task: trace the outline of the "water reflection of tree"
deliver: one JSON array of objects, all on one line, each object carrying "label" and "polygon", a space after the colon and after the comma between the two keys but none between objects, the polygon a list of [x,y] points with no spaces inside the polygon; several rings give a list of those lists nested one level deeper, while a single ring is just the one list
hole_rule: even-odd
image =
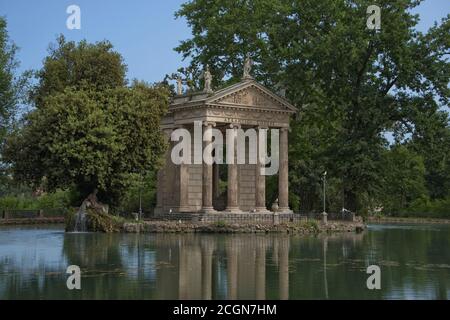
[{"label": "water reflection of tree", "polygon": [[[178,293],[177,297],[181,299],[208,299],[212,298],[243,299],[328,299],[346,299],[350,298],[365,299],[379,299],[389,297],[389,293],[397,286],[402,288],[411,284],[409,280],[401,276],[403,269],[394,263],[398,260],[401,266],[402,257],[396,256],[392,257],[394,262],[385,261],[388,257],[378,250],[378,246],[391,240],[384,235],[382,239],[375,238],[369,233],[356,235],[352,233],[331,236],[311,237],[290,237],[286,235],[233,235],[225,236],[181,235],[165,237],[159,243],[163,242],[175,252],[178,260],[173,260],[176,266],[176,276]],[[366,288],[367,275],[365,271],[368,264],[382,264],[382,291],[371,291]],[[422,293],[427,283],[414,282],[415,290]],[[164,270],[160,270],[157,277],[167,286],[167,277],[162,277]],[[441,285],[438,289],[441,295],[446,291],[446,282],[441,280]],[[399,254],[404,255],[401,251],[408,245],[404,242],[399,248]],[[407,255],[406,262],[415,258]],[[157,244],[157,251],[161,251],[161,246]],[[448,274],[443,270],[443,277]],[[392,250],[398,251],[391,247],[388,252]],[[396,277],[398,284],[392,278]],[[427,259],[423,256],[419,259]]]},{"label": "water reflection of tree", "polygon": [[[407,284],[413,292],[421,292],[423,297],[434,299],[447,299],[448,285],[450,277],[450,253],[448,249],[450,242],[449,227],[435,226],[411,225],[413,226],[392,226],[388,229],[381,232],[375,231],[366,235],[361,249],[365,254],[369,264],[379,264],[382,269],[382,286],[390,290],[385,290],[385,297],[404,299],[413,298],[412,293],[402,290]],[[430,289],[438,283],[435,292]],[[362,248],[371,248],[370,250]]]},{"label": "water reflection of tree", "polygon": [[[282,235],[220,235],[174,234],[141,235],[127,234],[65,234],[63,242],[61,265],[39,264],[35,273],[27,277],[19,273],[8,275],[0,286],[0,297],[40,298],[45,299],[175,299],[350,299],[412,298],[411,293],[420,293],[422,297],[447,299],[450,268],[449,235],[447,227],[437,231],[416,227],[409,230],[398,228],[375,230],[357,235],[352,233],[329,236],[305,237]],[[66,287],[65,268],[72,263],[82,268],[82,291],[69,291]],[[382,290],[367,290],[366,285],[367,275],[365,271],[369,264],[378,264],[382,271]],[[0,270],[4,270],[4,261],[0,261]]]},{"label": "water reflection of tree", "polygon": [[154,292],[148,284],[148,272],[146,272],[154,266],[147,264],[149,257],[147,253],[154,250],[153,246],[138,235],[102,234],[67,234],[64,240],[63,253],[67,258],[68,264],[72,264],[80,266],[82,273],[82,290],[77,292],[73,291],[68,295],[75,295],[79,298],[88,299],[150,299],[154,298]]}]

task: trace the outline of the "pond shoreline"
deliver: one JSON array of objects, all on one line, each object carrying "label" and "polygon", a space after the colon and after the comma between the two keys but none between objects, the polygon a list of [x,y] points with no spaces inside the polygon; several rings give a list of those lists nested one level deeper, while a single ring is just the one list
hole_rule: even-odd
[{"label": "pond shoreline", "polygon": [[[327,233],[335,233],[360,232],[367,228],[360,218],[355,221],[350,221],[328,220],[328,224],[323,224],[320,220],[309,219],[296,222],[286,222],[277,224],[260,222],[200,222],[168,220],[145,220],[141,222],[129,221],[124,221],[117,224],[114,233],[203,233],[216,234],[230,233],[234,234],[241,233],[281,233],[305,235]],[[47,218],[43,217],[41,218],[1,219],[0,220],[0,226],[48,225],[57,224],[62,224],[67,226],[67,217],[55,217]],[[103,232],[99,229],[98,232]]]},{"label": "pond shoreline", "polygon": [[304,222],[292,223],[283,223],[276,225],[272,224],[256,223],[198,223],[175,221],[158,221],[128,222],[123,225],[121,231],[125,233],[280,233],[301,234],[306,235],[311,234],[328,233],[351,232],[361,232],[366,228],[365,224],[361,222],[329,221],[326,225],[316,220],[309,220]]},{"label": "pond shoreline", "polygon": [[442,225],[450,224],[450,219],[427,218],[421,218],[399,217],[368,217],[366,221],[368,223],[397,223],[401,224],[402,223],[423,224],[444,224]]},{"label": "pond shoreline", "polygon": [[64,224],[65,222],[65,218],[63,217],[53,217],[47,218],[43,217],[45,218],[32,218],[10,219],[0,219],[0,226],[22,225],[36,225],[55,224]]}]

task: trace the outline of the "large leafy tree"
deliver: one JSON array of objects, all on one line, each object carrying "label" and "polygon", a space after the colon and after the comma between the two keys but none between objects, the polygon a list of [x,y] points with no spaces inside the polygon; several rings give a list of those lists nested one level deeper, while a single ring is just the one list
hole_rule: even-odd
[{"label": "large leafy tree", "polygon": [[403,145],[397,145],[385,152],[383,164],[385,168],[383,176],[385,182],[383,190],[383,207],[384,211],[391,214],[400,213],[409,207],[414,200],[427,196],[427,191],[425,181],[425,168],[423,158]]},{"label": "large leafy tree", "polygon": [[6,20],[2,17],[0,17],[0,138],[2,142],[12,117],[17,103],[17,88],[15,85],[15,76],[14,71],[17,67],[17,62],[15,59],[16,50],[17,50],[16,46],[10,42],[7,32]]},{"label": "large leafy tree", "polygon": [[[0,17],[0,149],[1,151],[5,136],[11,128],[14,121],[17,110],[24,91],[25,85],[27,84],[28,74],[27,72],[22,75],[17,75],[17,69],[19,64],[16,58],[17,47],[15,45],[9,38],[7,31],[7,23],[5,17]],[[5,192],[10,181],[10,180],[6,173],[7,167],[0,156],[0,193]]]},{"label": "large leafy tree", "polygon": [[450,21],[449,16],[424,34],[415,29],[419,18],[410,11],[421,2],[416,0],[376,1],[381,10],[381,31],[367,30],[367,8],[374,3],[368,0],[322,1],[302,0],[293,1],[283,0],[193,0],[184,4],[175,15],[186,18],[194,37],[181,42],[176,50],[191,59],[189,70],[196,70],[207,63],[213,68],[217,86],[240,80],[245,53],[251,53],[255,62],[254,75],[258,80],[275,89],[281,85],[287,89],[287,97],[300,108],[298,120],[293,123],[290,141],[291,190],[301,197],[300,204],[305,211],[317,208],[320,197],[320,174],[327,169],[337,202],[352,210],[367,208],[368,200],[381,196],[383,187],[383,158],[387,143],[385,132],[392,132],[397,136],[409,137],[417,129],[414,124],[428,115],[419,110],[427,109],[432,114],[448,103],[450,67],[448,60],[450,36]]},{"label": "large leafy tree", "polygon": [[167,108],[168,100],[168,89],[159,85],[151,85],[134,81],[131,86],[126,86],[125,75],[126,68],[121,57],[107,41],[94,44],[66,42],[62,36],[55,47],[51,48],[49,56],[45,59],[43,68],[39,73],[39,82],[31,95],[36,108],[24,117],[23,125],[8,138],[4,154],[5,158],[10,162],[16,179],[34,185],[43,185],[50,191],[59,188],[76,188],[84,197],[98,188],[100,198],[109,203],[117,204],[132,180],[153,170],[159,165],[160,155],[164,152],[165,146],[159,127],[160,118]]}]

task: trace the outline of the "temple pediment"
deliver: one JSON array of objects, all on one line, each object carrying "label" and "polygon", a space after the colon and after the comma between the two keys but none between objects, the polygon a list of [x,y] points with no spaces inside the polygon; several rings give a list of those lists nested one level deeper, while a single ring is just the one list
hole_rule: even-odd
[{"label": "temple pediment", "polygon": [[248,81],[244,81],[216,92],[205,100],[206,104],[213,105],[244,107],[268,109],[272,109],[275,111],[283,111],[293,113],[298,110],[285,99],[273,93],[263,86],[252,80]]},{"label": "temple pediment", "polygon": [[175,96],[169,108],[169,113],[163,118],[162,122],[163,128],[169,128],[175,125],[187,125],[191,124],[195,121],[209,121],[221,124],[237,123],[243,125],[249,126],[288,127],[290,117],[298,110],[284,98],[272,92],[252,79],[248,78],[240,82],[217,91],[213,92],[197,92],[180,95]]}]

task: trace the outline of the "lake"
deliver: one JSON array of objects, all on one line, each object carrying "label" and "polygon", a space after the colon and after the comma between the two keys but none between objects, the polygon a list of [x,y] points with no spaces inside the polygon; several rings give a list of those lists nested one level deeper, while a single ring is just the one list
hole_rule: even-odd
[{"label": "lake", "polygon": [[[62,226],[42,226],[0,227],[0,299],[448,299],[450,295],[450,225],[428,225],[372,224],[361,234],[352,233],[303,237],[277,234],[260,235],[256,234],[225,235],[191,234],[118,234],[64,233]],[[368,276],[365,269],[370,265],[378,265],[381,270],[381,290],[368,290],[366,283]],[[69,275],[65,272],[69,265],[78,265],[81,269],[81,290],[68,290],[66,284]]]}]

